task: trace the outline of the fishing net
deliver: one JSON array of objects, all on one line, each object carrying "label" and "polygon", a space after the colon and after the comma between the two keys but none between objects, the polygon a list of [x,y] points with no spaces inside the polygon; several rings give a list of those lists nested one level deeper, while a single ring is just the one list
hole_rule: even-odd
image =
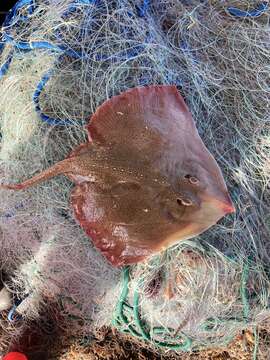
[{"label": "fishing net", "polygon": [[61,312],[71,320],[76,334],[90,334],[104,325],[111,325],[145,342],[145,346],[180,352],[225,345],[240,331],[248,327],[254,329],[269,316],[269,259],[270,197],[269,190],[270,168],[269,73],[269,11],[266,4],[250,1],[118,0],[20,0],[9,13],[2,29],[0,80],[0,124],[1,130],[0,171],[2,182],[19,182],[63,159],[76,146],[86,139],[85,125],[98,106],[110,97],[133,87],[154,84],[175,84],[188,104],[201,137],[221,167],[237,212],[228,216],[202,235],[179,244],[144,263],[122,269],[112,268],[94,247],[75,221],[68,201],[72,183],[60,176],[31,189],[19,192],[1,190],[0,217],[0,256],[2,272],[7,274],[6,288],[23,301],[17,308],[25,322],[38,317],[48,298],[56,300],[60,304]]}]

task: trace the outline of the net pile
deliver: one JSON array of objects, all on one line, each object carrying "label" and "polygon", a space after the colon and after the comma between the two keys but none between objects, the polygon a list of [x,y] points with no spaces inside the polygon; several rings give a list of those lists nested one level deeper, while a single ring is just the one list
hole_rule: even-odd
[{"label": "net pile", "polygon": [[183,242],[145,263],[122,270],[113,269],[95,249],[73,218],[68,199],[72,185],[65,177],[59,177],[23,192],[1,191],[0,218],[0,258],[2,271],[8,275],[7,287],[19,297],[28,299],[22,311],[24,322],[37,316],[48,298],[56,299],[61,305],[63,313],[71,319],[78,334],[90,334],[103,325],[113,325],[153,346],[180,351],[186,351],[226,344],[242,329],[256,326],[269,316],[269,254],[270,202],[269,187],[270,171],[269,66],[269,11],[266,5],[261,12],[254,13],[257,2],[243,1],[120,0],[116,1],[104,0],[20,0],[9,14],[2,29],[0,96],[0,125],[1,129],[0,170],[2,182],[18,182],[62,159],[87,137],[84,128],[97,106],[110,97],[132,87],[153,84],[175,84],[184,97],[192,113],[201,137],[221,167],[237,211],[197,238]]}]

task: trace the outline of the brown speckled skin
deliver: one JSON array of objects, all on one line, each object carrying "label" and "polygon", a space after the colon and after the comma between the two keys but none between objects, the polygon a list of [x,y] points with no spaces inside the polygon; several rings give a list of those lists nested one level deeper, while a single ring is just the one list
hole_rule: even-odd
[{"label": "brown speckled skin", "polygon": [[14,189],[24,188],[50,177],[63,173],[70,177],[76,184],[71,195],[71,202],[77,219],[84,230],[92,239],[95,245],[115,267],[139,262],[181,240],[193,237],[206,230],[226,214],[235,211],[229,196],[220,170],[216,162],[204,145],[198,134],[192,116],[175,86],[150,86],[132,89],[108,100],[97,109],[88,126],[89,142],[81,145],[70,154],[69,158],[22,184],[5,186]]}]

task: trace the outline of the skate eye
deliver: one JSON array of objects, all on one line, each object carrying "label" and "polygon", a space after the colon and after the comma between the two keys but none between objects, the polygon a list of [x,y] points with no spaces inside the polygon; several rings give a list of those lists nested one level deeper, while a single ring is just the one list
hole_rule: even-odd
[{"label": "skate eye", "polygon": [[188,174],[184,176],[186,180],[187,179],[191,184],[197,185],[199,182],[199,181],[196,177],[189,174]]},{"label": "skate eye", "polygon": [[190,199],[186,198],[177,198],[177,202],[179,206],[191,206],[193,203]]}]

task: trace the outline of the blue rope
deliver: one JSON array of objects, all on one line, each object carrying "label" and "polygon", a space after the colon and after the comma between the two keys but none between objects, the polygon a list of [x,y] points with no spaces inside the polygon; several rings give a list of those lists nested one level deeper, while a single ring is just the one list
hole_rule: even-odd
[{"label": "blue rope", "polygon": [[[9,12],[3,24],[3,39],[4,43],[9,43],[13,45],[15,49],[21,51],[44,50],[48,50],[54,53],[58,53],[62,55],[66,55],[78,60],[88,55],[85,55],[72,49],[69,49],[62,45],[56,45],[46,41],[15,41],[13,36],[6,29],[14,25],[13,21],[15,17],[18,17],[18,13],[23,7],[28,6],[27,13],[29,15],[33,14],[35,7],[34,0],[19,0],[16,4]],[[39,99],[40,95],[48,81],[50,80],[53,70],[52,69],[44,74],[37,86],[33,96],[33,101],[35,106],[35,110],[43,121],[50,125],[64,125],[71,124],[73,120],[65,119],[67,120],[54,119],[44,114],[41,109]],[[98,0],[76,0],[64,14],[66,16],[73,11],[73,9],[80,5],[84,5],[97,4]],[[4,64],[0,68],[0,78],[6,74],[8,70],[14,54],[14,50],[12,50]],[[28,20],[28,16],[19,16],[19,19],[24,21]],[[2,42],[0,50],[5,46]]]},{"label": "blue rope", "polygon": [[266,12],[268,8],[268,3],[266,2],[262,2],[264,3],[259,4],[257,8],[249,11],[241,10],[235,7],[228,7],[227,10],[229,14],[233,16],[242,18],[249,17],[253,18],[258,17],[265,13]]},{"label": "blue rope", "polygon": [[[19,0],[9,11],[3,23],[3,28],[8,27],[13,25],[15,24],[12,24],[13,19],[18,16],[17,15],[18,11],[22,9],[24,6],[28,6],[27,10],[28,14],[28,15],[32,15],[35,9],[34,0]],[[23,20],[24,21],[29,19],[27,18],[29,17],[20,15],[19,18],[19,20]]]},{"label": "blue rope", "polygon": [[53,52],[64,53],[69,56],[73,58],[78,59],[83,57],[81,53],[79,53],[72,49],[70,50],[63,46],[58,46],[46,41],[34,41],[26,42],[22,41],[16,42],[13,37],[5,32],[3,34],[3,38],[6,43],[9,43],[13,45],[16,49],[24,51],[35,50],[49,50]]},{"label": "blue rope", "polygon": [[[54,125],[52,126],[61,125],[68,125],[75,121],[68,119],[63,120],[51,118],[43,113],[40,107],[40,103],[39,101],[41,93],[53,74],[53,70],[52,69],[45,73],[38,84],[36,89],[33,95],[33,100],[35,105],[35,109],[42,121],[46,122],[49,125]],[[59,46],[53,45],[48,42],[31,42],[31,49],[39,49],[43,48],[52,50],[56,50],[57,52],[61,52],[74,58],[79,59],[85,57],[80,53],[73,50],[74,49],[68,50],[63,46]],[[85,4],[85,5],[96,4],[98,0],[75,0],[75,4],[72,4],[69,8],[62,16],[66,16],[73,12],[78,5]]]},{"label": "blue rope", "polygon": [[[12,26],[12,21],[19,16],[19,19],[22,20],[22,16],[17,13],[24,7],[28,5],[27,14],[29,15],[33,14],[35,7],[34,0],[19,0],[15,6],[10,10],[5,20],[4,25],[3,40],[8,43],[12,44],[16,50],[23,51],[42,50],[48,50],[54,53],[58,53],[61,55],[66,55],[76,59],[81,59],[88,56],[88,54],[83,54],[67,47],[63,45],[55,45],[48,41],[15,41],[13,36],[5,28]],[[48,116],[43,113],[40,106],[40,95],[46,85],[50,79],[54,71],[50,70],[44,74],[39,82],[33,95],[33,101],[35,106],[35,110],[41,119],[43,121],[50,125],[64,125],[71,124],[72,120],[67,119],[65,120],[55,119]],[[113,56],[101,55],[96,56],[96,61],[116,61],[129,59],[133,59],[141,53],[144,47],[141,44],[127,50],[114,55]],[[66,12],[64,12],[63,16],[67,16],[74,11],[81,5],[98,5],[99,0],[74,0]],[[0,78],[5,75],[8,70],[14,52],[12,51],[9,55],[5,63],[0,67]],[[142,4],[138,9],[138,16],[143,17],[145,16],[150,6],[150,0],[143,0]],[[28,20],[28,16],[24,16],[23,21]]]},{"label": "blue rope", "polygon": [[35,105],[35,109],[42,121],[46,122],[49,125],[55,125],[53,126],[60,125],[68,125],[72,123],[72,120],[68,119],[63,120],[52,118],[48,116],[43,113],[40,107],[40,95],[42,92],[45,86],[48,82],[50,80],[52,73],[53,75],[53,70],[51,69],[43,75],[39,83],[38,84],[36,89],[33,95],[33,101]]},{"label": "blue rope", "polygon": [[10,322],[16,321],[15,320],[15,316],[16,316],[15,312],[17,307],[16,305],[13,305],[12,309],[10,310],[7,317]]},{"label": "blue rope", "polygon": [[6,74],[8,70],[10,65],[13,58],[14,51],[12,50],[11,50],[7,57],[6,61],[0,66],[0,79]]},{"label": "blue rope", "polygon": [[138,7],[138,16],[141,17],[145,17],[149,9],[150,5],[150,0],[143,0],[143,4],[142,5]]},{"label": "blue rope", "polygon": [[14,304],[9,312],[7,317],[10,322],[14,322],[19,320],[23,317],[17,313],[16,312],[17,307],[28,297],[28,294],[25,298],[21,299],[16,299]]},{"label": "blue rope", "polygon": [[[15,16],[17,15],[18,11],[22,9],[25,5],[29,5],[27,11],[30,16],[34,11],[34,4],[33,0],[19,0],[11,9],[6,16],[4,21],[3,24],[3,28],[13,26],[12,22]],[[6,74],[12,61],[13,56],[15,51],[11,50],[5,62],[5,63],[0,66],[0,79]],[[2,42],[0,47],[2,52],[5,46],[5,43],[8,42],[7,39],[8,35],[4,32],[3,33],[3,42]],[[27,17],[19,15],[19,20],[24,20],[28,19]]]},{"label": "blue rope", "polygon": [[[73,50],[68,50],[66,47],[62,46],[55,45],[49,42],[45,41],[29,41],[31,42],[22,41],[16,42],[11,34],[8,33],[6,27],[10,27],[12,26],[11,22],[16,15],[18,11],[22,9],[26,5],[30,5],[28,9],[28,15],[33,14],[35,8],[33,0],[20,0],[9,12],[4,22],[3,27],[3,40],[7,43],[11,43],[15,48],[23,51],[37,49],[41,49],[50,50],[54,52],[64,52],[68,55],[74,58],[81,58],[82,56],[81,54]],[[95,3],[96,0],[74,0],[79,4],[83,3],[84,4],[88,4]],[[24,16],[25,21],[30,18]]]}]

